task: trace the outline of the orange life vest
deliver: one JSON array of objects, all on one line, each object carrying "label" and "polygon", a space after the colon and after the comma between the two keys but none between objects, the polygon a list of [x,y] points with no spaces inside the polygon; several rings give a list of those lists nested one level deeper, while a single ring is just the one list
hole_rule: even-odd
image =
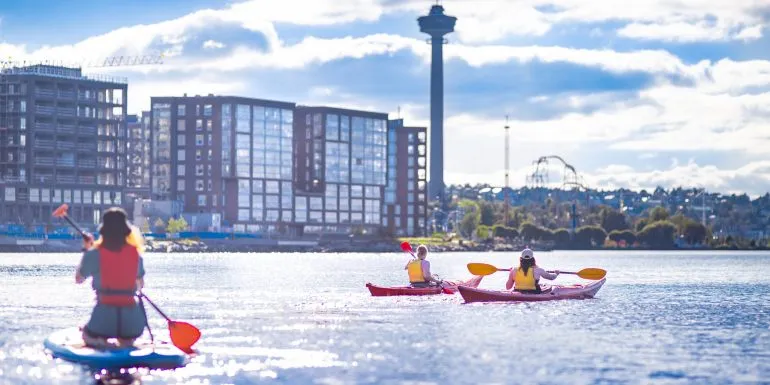
[{"label": "orange life vest", "polygon": [[130,245],[125,245],[118,253],[101,247],[99,249],[100,287],[97,291],[97,301],[102,304],[117,306],[132,306],[136,304],[136,283],[139,264],[139,254],[137,248]]}]

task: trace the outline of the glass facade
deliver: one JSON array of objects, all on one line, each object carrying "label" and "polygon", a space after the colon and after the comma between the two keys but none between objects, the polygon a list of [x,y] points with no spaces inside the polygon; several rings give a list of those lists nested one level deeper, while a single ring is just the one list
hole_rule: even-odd
[{"label": "glass facade", "polygon": [[[264,222],[273,223],[293,221],[292,210],[294,206],[292,182],[293,174],[293,110],[247,104],[236,104],[235,109],[235,175],[238,179],[238,210],[237,221],[242,222]],[[223,168],[228,167],[229,161],[225,161],[223,149]],[[223,116],[223,137],[226,133],[225,128],[226,123]]]},{"label": "glass facade", "polygon": [[169,198],[171,186],[171,123],[171,105],[168,103],[156,103],[152,105],[153,124],[153,129],[152,146],[154,152],[152,170],[152,183],[151,190],[153,197],[163,200]]}]

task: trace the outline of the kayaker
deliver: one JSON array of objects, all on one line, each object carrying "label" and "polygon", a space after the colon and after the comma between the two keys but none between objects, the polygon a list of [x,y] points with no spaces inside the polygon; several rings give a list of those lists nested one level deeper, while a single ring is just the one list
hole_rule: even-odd
[{"label": "kayaker", "polygon": [[426,260],[428,252],[426,245],[419,245],[416,252],[417,259],[413,259],[409,262],[407,264],[404,269],[407,270],[411,286],[416,287],[425,287],[437,285],[441,285],[442,281],[431,275],[430,268],[430,263]]},{"label": "kayaker", "polygon": [[[146,322],[146,313],[134,294],[143,287],[145,273],[139,247],[137,242],[128,243],[127,238],[132,232],[126,213],[121,208],[110,208],[104,213],[101,226],[99,228],[100,240],[94,245],[93,237],[88,233],[83,245],[87,248],[76,271],[76,283],[82,284],[88,277],[92,277],[92,286],[97,295],[97,301],[88,322],[82,329],[82,336],[86,345],[98,348],[108,348],[130,346],[143,332]],[[107,341],[112,338],[118,339],[116,344]]]},{"label": "kayaker", "polygon": [[539,283],[540,278],[545,278],[549,280],[554,280],[560,273],[557,269],[552,274],[537,266],[533,252],[530,248],[525,248],[521,254],[519,267],[511,270],[506,286],[508,290],[513,289],[518,292],[527,293],[542,293]]}]

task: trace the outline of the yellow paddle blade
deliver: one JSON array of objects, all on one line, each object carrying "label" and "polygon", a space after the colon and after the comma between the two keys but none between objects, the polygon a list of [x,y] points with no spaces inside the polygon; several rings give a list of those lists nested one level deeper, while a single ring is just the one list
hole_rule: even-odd
[{"label": "yellow paddle blade", "polygon": [[483,263],[467,263],[467,267],[470,273],[477,276],[484,276],[492,274],[498,271],[498,268],[492,265]]},{"label": "yellow paddle blade", "polygon": [[577,275],[581,278],[591,280],[600,280],[606,276],[606,270],[598,268],[586,268],[577,272]]}]

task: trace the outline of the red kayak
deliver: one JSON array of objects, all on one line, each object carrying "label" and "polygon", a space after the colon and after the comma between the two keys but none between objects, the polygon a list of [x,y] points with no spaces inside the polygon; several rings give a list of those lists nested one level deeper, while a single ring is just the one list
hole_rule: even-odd
[{"label": "red kayak", "polygon": [[466,302],[487,302],[510,301],[528,302],[535,301],[545,301],[569,299],[582,299],[593,298],[606,281],[606,277],[602,279],[585,285],[579,284],[568,286],[555,286],[541,285],[543,293],[537,294],[528,294],[512,291],[487,290],[462,286],[458,288],[461,295]]},{"label": "red kayak", "polygon": [[484,276],[476,276],[466,281],[456,282],[458,281],[444,281],[443,287],[435,287],[417,288],[408,286],[392,287],[380,287],[367,282],[366,286],[369,290],[372,296],[406,296],[436,295],[441,293],[452,294],[457,292],[459,286],[465,286],[475,288],[478,286],[483,277]]}]

